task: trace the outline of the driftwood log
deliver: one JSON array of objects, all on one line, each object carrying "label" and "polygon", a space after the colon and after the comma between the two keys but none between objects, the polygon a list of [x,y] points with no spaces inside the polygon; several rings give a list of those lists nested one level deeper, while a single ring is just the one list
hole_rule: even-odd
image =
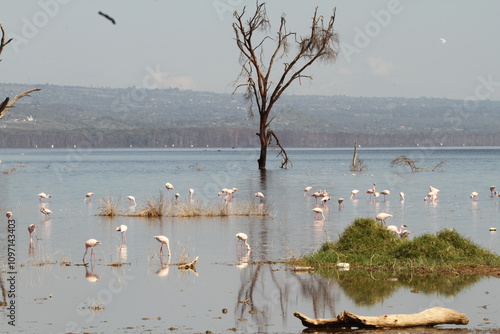
[{"label": "driftwood log", "polygon": [[466,325],[469,321],[465,314],[460,313],[453,310],[439,307],[428,309],[416,314],[399,314],[375,316],[361,316],[345,311],[339,314],[336,318],[326,319],[312,319],[298,312],[293,313],[295,317],[299,318],[304,326],[310,328],[350,328],[354,327],[359,328],[395,328],[442,325],[443,324]]},{"label": "driftwood log", "polygon": [[185,270],[192,270],[196,271],[196,270],[195,266],[197,262],[199,257],[197,256],[192,262],[184,264],[178,265],[178,269]]}]

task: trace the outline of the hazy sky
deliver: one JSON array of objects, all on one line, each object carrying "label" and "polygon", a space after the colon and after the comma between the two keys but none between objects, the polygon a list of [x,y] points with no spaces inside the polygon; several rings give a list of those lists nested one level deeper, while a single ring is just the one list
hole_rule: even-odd
[{"label": "hazy sky", "polygon": [[[231,93],[240,69],[232,26],[234,10],[241,11],[245,5],[249,13],[254,11],[256,2],[252,0],[98,1],[56,0],[22,1],[3,0],[0,6],[0,19],[8,37],[16,38],[3,52],[0,67],[0,82],[108,87],[175,87],[194,90]],[[306,72],[315,79],[294,84],[287,93],[300,94],[367,96],[439,97],[459,99],[500,99],[500,17],[500,1],[376,0],[309,0],[305,1],[269,0],[266,4],[273,34],[277,29],[280,16],[285,12],[289,31],[306,33],[315,8],[327,18],[336,6],[336,29],[340,38],[341,50],[335,64],[313,66]],[[99,10],[115,18],[115,25],[99,14]]]}]

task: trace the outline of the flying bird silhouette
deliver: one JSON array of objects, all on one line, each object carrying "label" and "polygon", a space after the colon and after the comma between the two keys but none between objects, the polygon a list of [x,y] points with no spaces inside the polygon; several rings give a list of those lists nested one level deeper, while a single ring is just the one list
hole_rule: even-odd
[{"label": "flying bird silhouette", "polygon": [[115,20],[113,18],[106,14],[100,11],[99,10],[98,14],[101,15],[109,20],[114,24],[116,24]]}]

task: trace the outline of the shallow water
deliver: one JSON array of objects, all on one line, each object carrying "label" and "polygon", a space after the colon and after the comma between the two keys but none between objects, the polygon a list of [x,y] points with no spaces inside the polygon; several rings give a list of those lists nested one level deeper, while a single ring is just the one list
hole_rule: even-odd
[{"label": "shallow water", "polygon": [[[314,251],[325,241],[334,240],[355,217],[375,216],[379,211],[394,214],[387,223],[397,225],[406,224],[411,232],[410,237],[451,227],[483,246],[500,253],[499,235],[488,232],[490,227],[498,225],[499,199],[490,197],[489,187],[497,182],[500,162],[500,148],[423,148],[359,149],[359,156],[369,168],[356,174],[349,171],[352,149],[289,149],[294,168],[286,170],[278,169],[279,159],[270,152],[267,172],[263,174],[257,170],[257,151],[249,149],[51,149],[0,150],[3,169],[16,168],[12,174],[0,174],[0,212],[13,211],[16,222],[16,332],[33,332],[167,332],[171,327],[183,332],[230,332],[233,328],[240,332],[299,333],[304,328],[292,313],[298,311],[312,317],[331,317],[346,309],[357,314],[414,313],[433,306],[448,307],[467,314],[471,323],[463,328],[486,329],[500,327],[498,278],[472,278],[465,283],[451,280],[445,288],[431,288],[412,277],[401,277],[392,285],[383,277],[349,277],[355,272],[343,273],[327,278],[318,274],[296,273],[281,264],[246,264],[255,261],[278,261]],[[224,187],[238,187],[234,203],[253,199],[254,192],[263,191],[272,213],[270,217],[165,218],[157,219],[122,217],[108,218],[99,216],[99,198],[111,196],[129,211],[127,195],[135,196],[138,208],[161,192],[171,201],[177,191],[185,201],[190,187],[195,190],[194,200],[217,204],[222,199],[216,195]],[[314,220],[315,199],[304,195],[304,186],[328,190],[333,198],[328,204],[324,221]],[[446,163],[440,171],[411,173],[404,168],[389,168],[389,162],[401,154],[419,161],[420,167],[433,167],[442,160]],[[167,235],[171,240],[172,256],[170,265],[162,264],[154,235]],[[103,243],[95,248],[95,266],[81,267],[85,239],[96,238]],[[195,272],[179,270],[176,265],[182,255],[199,258]],[[377,190],[391,189],[392,195],[372,201],[364,192],[377,182]],[[52,194],[44,205],[53,211],[52,218],[46,221],[40,212],[39,191]],[[235,235],[238,231],[247,233],[252,250],[249,254],[237,247]],[[439,201],[433,204],[422,201],[431,185],[441,189]],[[0,234],[2,264],[7,262],[7,229]],[[8,312],[3,306],[0,310],[0,332],[13,330],[7,323]],[[38,225],[34,247],[30,250],[27,226],[33,223]],[[120,234],[114,229],[121,224],[128,225],[126,248],[121,246]],[[359,282],[359,286],[370,287],[359,297],[354,292],[358,289],[346,285],[347,281]],[[360,190],[357,200],[349,200],[350,191],[355,188]],[[468,195],[474,190],[480,193],[479,201],[472,201]],[[90,203],[84,203],[84,197],[88,191],[95,192]],[[163,185],[172,182],[176,189],[168,193]],[[346,199],[342,208],[335,202],[340,196]],[[407,199],[402,203],[397,195],[402,190]],[[116,262],[126,263],[119,267],[108,266]],[[63,259],[71,262],[68,266],[60,264]]]}]

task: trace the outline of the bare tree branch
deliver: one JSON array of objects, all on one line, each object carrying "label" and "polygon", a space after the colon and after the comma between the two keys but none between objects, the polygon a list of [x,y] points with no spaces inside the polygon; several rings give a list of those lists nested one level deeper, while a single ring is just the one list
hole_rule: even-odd
[{"label": "bare tree branch", "polygon": [[[2,36],[1,35],[0,46],[0,55],[3,51],[4,47],[12,41],[12,38],[8,39],[10,40],[5,41],[5,32],[3,28],[1,21],[0,23],[0,28]],[[1,58],[0,60],[1,62]]]},{"label": "bare tree branch", "polygon": [[[17,95],[9,102],[8,101],[9,98],[5,98],[7,99],[2,103],[0,111],[0,119],[10,110],[19,99],[26,96],[30,96],[29,94],[32,92],[41,90],[41,88],[34,88]],[[7,101],[8,103],[5,102]]]}]

